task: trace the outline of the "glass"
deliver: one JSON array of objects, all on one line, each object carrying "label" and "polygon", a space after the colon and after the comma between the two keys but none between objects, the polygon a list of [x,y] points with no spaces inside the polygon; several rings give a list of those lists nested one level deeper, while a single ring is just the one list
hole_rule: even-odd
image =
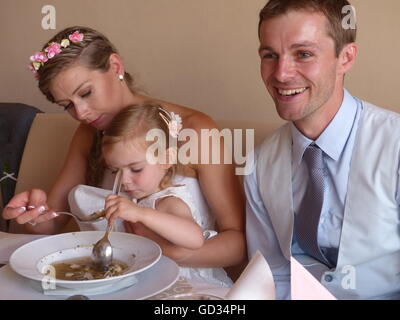
[{"label": "glass", "polygon": [[162,299],[163,300],[224,300],[224,298],[222,297],[210,294],[202,293],[181,293],[183,294],[178,294],[169,296]]}]

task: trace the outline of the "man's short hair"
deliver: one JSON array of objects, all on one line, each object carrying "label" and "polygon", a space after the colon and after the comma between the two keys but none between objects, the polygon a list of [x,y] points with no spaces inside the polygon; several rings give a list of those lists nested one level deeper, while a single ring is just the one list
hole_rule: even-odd
[{"label": "man's short hair", "polygon": [[321,12],[327,19],[327,27],[328,35],[334,40],[336,57],[338,57],[344,46],[349,43],[355,42],[356,38],[356,27],[347,29],[343,27],[342,23],[344,16],[342,12],[343,7],[351,5],[347,0],[270,0],[260,12],[259,18],[260,17],[258,29],[259,33],[262,21],[282,15],[293,10],[303,10],[313,12]]}]

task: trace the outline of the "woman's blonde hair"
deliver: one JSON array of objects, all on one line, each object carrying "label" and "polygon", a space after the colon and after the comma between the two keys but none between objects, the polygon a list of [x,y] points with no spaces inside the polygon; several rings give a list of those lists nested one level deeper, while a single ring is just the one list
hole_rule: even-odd
[{"label": "woman's blonde hair", "polygon": [[[125,108],[118,113],[104,132],[102,142],[102,148],[124,141],[128,141],[132,139],[143,139],[142,141],[146,147],[155,142],[150,141],[146,141],[146,136],[149,131],[153,129],[160,129],[165,135],[166,149],[172,147],[169,142],[173,141],[169,134],[169,129],[167,124],[159,114],[164,114],[163,107],[155,102],[146,102],[139,105],[132,105]],[[173,178],[180,170],[181,166],[178,162],[170,166],[160,184],[162,189],[170,185]]]},{"label": "woman's blonde hair", "polygon": [[[44,63],[37,72],[38,78],[38,86],[42,93],[46,96],[49,101],[54,102],[55,100],[50,91],[51,81],[62,71],[72,66],[73,64],[78,63],[92,70],[97,70],[101,72],[107,72],[110,66],[109,61],[110,55],[114,53],[118,54],[118,52],[113,44],[104,35],[97,31],[88,27],[78,26],[74,26],[62,30],[53,37],[43,46],[42,51],[52,42],[60,43],[64,39],[68,39],[68,36],[77,31],[83,35],[83,41],[72,43],[67,47],[62,49],[62,51]],[[134,85],[132,76],[127,72],[125,72],[124,79],[132,91],[134,91]]]}]

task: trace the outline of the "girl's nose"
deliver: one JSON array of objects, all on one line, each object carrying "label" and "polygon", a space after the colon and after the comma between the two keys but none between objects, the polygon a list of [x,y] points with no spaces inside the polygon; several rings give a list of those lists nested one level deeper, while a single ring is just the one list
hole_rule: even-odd
[{"label": "girl's nose", "polygon": [[132,180],[130,175],[128,174],[127,170],[123,169],[122,170],[122,176],[121,178],[122,184],[124,187],[124,188],[129,185],[132,184]]}]

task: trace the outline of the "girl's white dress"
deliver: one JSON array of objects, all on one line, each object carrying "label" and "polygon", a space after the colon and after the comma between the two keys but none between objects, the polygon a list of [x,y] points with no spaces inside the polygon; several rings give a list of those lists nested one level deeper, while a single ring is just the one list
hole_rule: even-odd
[{"label": "girl's white dress", "polygon": [[[215,220],[203,196],[197,179],[189,177],[177,176],[173,182],[175,186],[167,188],[138,201],[139,206],[151,208],[155,209],[155,205],[158,200],[167,197],[177,197],[186,203],[190,209],[194,220],[202,228],[205,239],[209,238],[216,235],[215,226]],[[70,191],[69,196],[70,211],[80,216],[85,216],[104,208],[105,197],[112,192],[109,190],[83,185],[78,185]],[[223,268],[194,268],[180,267],[180,275],[195,280],[204,281],[221,286],[230,287],[233,283],[226,273]],[[88,224],[79,224],[82,231],[87,230],[105,230],[107,225],[107,221],[100,221],[100,222]],[[115,231],[125,232],[122,219],[117,219],[114,226]]]}]

